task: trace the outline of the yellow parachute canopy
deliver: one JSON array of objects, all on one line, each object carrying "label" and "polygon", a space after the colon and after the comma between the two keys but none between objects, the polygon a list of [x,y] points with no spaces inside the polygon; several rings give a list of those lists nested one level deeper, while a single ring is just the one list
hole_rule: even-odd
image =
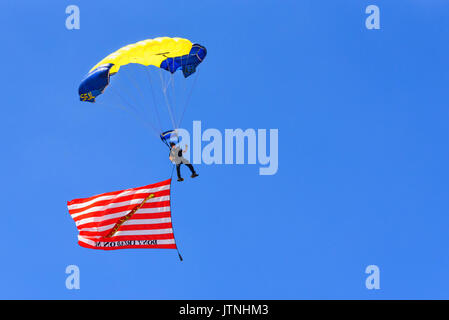
[{"label": "yellow parachute canopy", "polygon": [[121,66],[131,63],[135,63],[147,66],[152,65],[158,67],[160,67],[162,61],[171,58],[188,55],[192,48],[192,44],[189,40],[182,38],[159,37],[154,39],[149,39],[125,46],[107,56],[94,66],[90,71],[91,72],[100,66],[107,64],[113,64],[110,70],[110,75],[117,73]]}]

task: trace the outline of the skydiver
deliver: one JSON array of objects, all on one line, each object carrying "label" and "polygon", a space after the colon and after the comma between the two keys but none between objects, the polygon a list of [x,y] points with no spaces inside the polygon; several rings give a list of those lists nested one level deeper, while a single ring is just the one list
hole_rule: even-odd
[{"label": "skydiver", "polygon": [[170,152],[169,157],[170,161],[171,161],[176,164],[176,167],[178,179],[177,181],[181,181],[180,182],[184,180],[181,176],[180,172],[180,168],[181,164],[185,164],[190,170],[192,173],[191,178],[194,178],[198,176],[193,167],[188,160],[183,157],[182,154],[186,152],[188,147],[187,144],[185,150],[180,149],[182,148],[176,147],[176,146],[175,142],[170,142]]}]

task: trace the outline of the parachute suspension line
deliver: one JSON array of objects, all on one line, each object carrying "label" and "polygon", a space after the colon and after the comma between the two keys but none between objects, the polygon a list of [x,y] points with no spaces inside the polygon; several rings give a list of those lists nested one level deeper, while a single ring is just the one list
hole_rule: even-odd
[{"label": "parachute suspension line", "polygon": [[124,106],[123,106],[119,103],[116,105],[121,109],[122,109],[131,114],[137,119],[145,126],[152,131],[153,134],[158,137],[159,135],[158,131],[149,122],[144,120],[145,119],[137,109],[130,103],[117,91],[113,90],[110,90],[121,99]]},{"label": "parachute suspension line", "polygon": [[136,88],[143,100],[145,100],[142,89],[140,87],[135,79],[135,77],[134,76],[130,76],[126,73],[128,72],[123,72],[123,73],[128,80],[132,83],[135,88]]},{"label": "parachute suspension line", "polygon": [[154,90],[153,85],[152,83],[150,74],[147,67],[145,69],[148,81],[149,81],[152,95],[154,106],[154,108],[155,112],[159,127],[162,133],[162,127],[160,118],[158,108],[158,104],[157,106]]},{"label": "parachute suspension line", "polygon": [[170,77],[166,77],[162,71],[160,69],[161,85],[163,91],[165,104],[169,114],[171,122],[172,122],[173,129],[175,129],[176,122],[174,118],[174,114],[171,106],[169,96],[167,92],[167,90],[169,86],[169,82],[171,79]]},{"label": "parachute suspension line", "polygon": [[[156,101],[152,84],[150,77],[149,72],[147,69],[147,67],[145,67],[146,73],[148,77],[150,84],[152,97],[154,104],[154,110],[156,115],[157,121],[158,130],[161,132],[163,131],[158,110],[157,104]],[[138,84],[137,80],[136,82],[135,80],[136,85],[140,88],[141,88]],[[145,92],[147,90],[142,89],[141,92]],[[146,99],[144,102],[144,105],[146,105]],[[144,97],[142,93],[141,95],[143,97]],[[152,104],[150,103],[149,103],[150,105]]]},{"label": "parachute suspension line", "polygon": [[175,97],[176,97],[174,89],[174,80],[175,82],[174,74],[171,74],[170,72],[170,80],[169,85],[171,85],[169,90],[167,91],[169,95],[170,98],[171,96],[171,102],[172,108],[174,112],[175,115],[176,113],[176,102]]},{"label": "parachute suspension line", "polygon": [[[133,70],[128,70],[130,71],[130,75],[127,74],[127,72],[124,72],[125,76],[132,84],[135,87],[139,93],[139,94],[142,99],[142,105],[146,105],[145,104],[146,99],[143,93],[143,91],[139,85],[137,80],[136,80],[135,76],[131,71]],[[146,115],[144,112],[144,116],[146,119]],[[139,103],[136,104],[140,105]]]},{"label": "parachute suspension line", "polygon": [[173,80],[168,76],[163,75],[166,74],[160,70],[159,71],[161,78],[161,86],[163,90],[167,90],[169,88],[171,80]]},{"label": "parachute suspension line", "polygon": [[136,116],[142,121],[141,117],[142,117],[141,113],[130,103],[124,98],[123,97],[123,96],[127,96],[127,94],[123,94],[124,91],[117,88],[115,86],[109,85],[109,87],[114,94],[119,97],[122,102],[127,108],[126,108],[122,106],[120,102],[117,103],[118,106],[122,109],[128,110],[126,111],[129,112],[128,108],[132,110],[133,111],[135,116]]},{"label": "parachute suspension line", "polygon": [[118,105],[123,109],[124,109],[129,112],[130,112],[131,109],[134,113],[134,116],[141,121],[142,121],[142,123],[153,130],[156,136],[159,136],[159,132],[148,122],[144,120],[135,107],[124,98],[115,88],[115,87],[110,86],[111,92],[112,92],[120,98],[125,106],[129,107],[127,108],[121,107],[119,103]]},{"label": "parachute suspension line", "polygon": [[184,105],[181,115],[178,125],[179,128],[180,126],[182,121],[186,110],[188,106],[189,102],[198,78],[199,76],[199,70],[200,69],[196,70],[197,75],[196,73],[194,80],[193,81],[192,87],[190,89]]},{"label": "parachute suspension line", "polygon": [[[182,84],[182,93],[183,93],[182,97],[184,98],[188,89],[187,83],[189,82],[187,81],[180,81]],[[182,61],[182,56],[181,58],[181,63]]]},{"label": "parachute suspension line", "polygon": [[165,82],[163,78],[162,72],[160,69],[160,76],[162,88],[165,100],[166,105],[169,113],[170,118],[172,123],[173,129],[176,129],[176,122],[174,118],[173,111],[171,107],[169,99],[167,95],[167,92],[168,84],[166,88],[164,84]]},{"label": "parachute suspension line", "polygon": [[[103,101],[96,101],[99,105],[106,106],[108,109],[110,106],[115,107],[121,110],[125,110],[125,112],[132,114],[132,116],[141,121],[144,126],[151,131],[154,131],[154,129],[145,122],[138,116],[136,114],[135,110],[134,110],[129,106],[125,107],[120,103],[111,103],[109,102],[107,103]],[[112,89],[111,92],[113,92]],[[153,132],[154,134],[156,133],[154,132]],[[130,111],[132,110],[133,112]]]},{"label": "parachute suspension line", "polygon": [[[177,242],[175,238],[175,234],[173,224],[173,220],[172,222],[173,236],[175,243],[176,248],[178,255],[179,258],[182,263],[183,259],[180,253]],[[173,185],[172,180],[175,166],[177,165],[173,164],[170,177],[170,188],[171,190]],[[170,189],[170,195],[169,201],[170,207],[171,212],[173,212],[172,208],[171,199],[171,195],[172,193]]]},{"label": "parachute suspension line", "polygon": [[[172,99],[173,111],[176,112],[176,106],[177,108],[176,99],[175,82],[175,73],[170,73],[172,88],[172,92],[171,90],[172,95]],[[173,60],[173,69],[174,67],[174,58]],[[176,129],[178,127],[176,127],[172,129]],[[176,125],[176,122],[175,123]]]}]

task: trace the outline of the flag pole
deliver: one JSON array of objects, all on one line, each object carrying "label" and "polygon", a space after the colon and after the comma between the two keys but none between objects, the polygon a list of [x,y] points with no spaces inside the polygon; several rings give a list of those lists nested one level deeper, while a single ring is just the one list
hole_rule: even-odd
[{"label": "flag pole", "polygon": [[[176,251],[177,249],[178,256],[181,262],[183,261],[182,255],[181,255],[179,250],[178,247],[177,242],[175,238],[175,234],[173,226],[173,222],[172,220],[173,237],[175,241]],[[172,168],[170,179],[170,188],[171,190],[172,183],[172,179],[175,166],[175,163]],[[172,193],[170,191],[170,197],[169,201],[170,205],[170,211],[171,209],[171,195]]]}]

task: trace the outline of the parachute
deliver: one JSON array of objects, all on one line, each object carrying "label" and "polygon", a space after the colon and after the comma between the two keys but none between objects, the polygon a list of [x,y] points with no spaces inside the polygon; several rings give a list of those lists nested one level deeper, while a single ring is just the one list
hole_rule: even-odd
[{"label": "parachute", "polygon": [[166,70],[172,73],[176,72],[178,69],[182,69],[184,77],[188,77],[196,71],[196,67],[203,61],[207,53],[206,48],[198,44],[192,44],[188,39],[178,38],[159,37],[159,38],[145,40],[125,46],[109,55],[94,66],[79,86],[79,95],[81,101],[94,102],[96,97],[104,92],[110,81],[110,76],[118,72],[120,67],[131,63],[135,63],[147,66],[155,66]]},{"label": "parachute", "polygon": [[[207,54],[206,47],[183,38],[158,37],[141,41],[127,45],[108,55],[92,67],[79,86],[78,92],[80,101],[95,103],[99,96],[111,90],[120,98],[119,106],[126,105],[127,109],[135,112],[141,120],[147,122],[167,146],[169,139],[175,137],[175,133],[181,122],[197,77],[191,83],[186,80],[197,71],[197,67],[203,62]],[[134,106],[139,105],[133,101],[139,96],[143,97],[146,91],[140,90],[146,86],[145,79],[130,79],[121,69],[131,69],[133,65],[146,71],[151,88],[153,100],[139,104],[146,109],[154,107],[153,113],[158,121],[158,125],[153,125],[148,116],[141,116]],[[167,113],[171,122],[170,126],[173,130],[165,131],[168,126],[162,125],[153,88],[154,83],[151,79],[151,72],[160,72],[161,90],[165,98],[161,99],[167,108]],[[177,79],[186,87],[185,82],[193,84],[189,92],[184,99],[179,99],[175,88],[175,75],[178,71],[182,71],[181,79]],[[138,89],[140,95],[134,94],[128,97],[121,92],[121,86],[129,87],[128,83]],[[111,87],[111,76],[124,74],[121,81],[127,78],[124,84],[118,81]],[[184,100],[184,108],[178,119],[176,112],[176,102],[181,102]]]}]

